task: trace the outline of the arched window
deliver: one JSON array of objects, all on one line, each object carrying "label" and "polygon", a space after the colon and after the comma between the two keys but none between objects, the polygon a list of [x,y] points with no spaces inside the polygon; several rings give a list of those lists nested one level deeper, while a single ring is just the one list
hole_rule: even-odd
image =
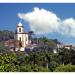
[{"label": "arched window", "polygon": [[19,28],[19,32],[21,32],[21,28]]}]

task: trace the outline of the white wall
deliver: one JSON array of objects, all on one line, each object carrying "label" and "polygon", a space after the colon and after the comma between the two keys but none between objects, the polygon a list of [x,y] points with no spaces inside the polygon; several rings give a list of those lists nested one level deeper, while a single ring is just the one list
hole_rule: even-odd
[{"label": "white wall", "polygon": [[29,41],[28,43],[29,40],[28,39],[28,34],[26,34],[26,43],[28,46]]},{"label": "white wall", "polygon": [[25,40],[25,34],[23,34],[23,46],[26,47]]},{"label": "white wall", "polygon": [[[27,47],[25,46],[29,44],[28,35],[29,34],[24,34],[24,28],[22,26],[18,26],[20,27],[17,27],[17,31],[16,38],[18,41],[20,37],[21,38],[22,44],[23,47]],[[19,28],[21,28],[21,32],[19,32]]]},{"label": "white wall", "polygon": [[18,41],[21,36],[21,42],[23,39],[22,38],[22,34],[17,34],[17,39]]}]

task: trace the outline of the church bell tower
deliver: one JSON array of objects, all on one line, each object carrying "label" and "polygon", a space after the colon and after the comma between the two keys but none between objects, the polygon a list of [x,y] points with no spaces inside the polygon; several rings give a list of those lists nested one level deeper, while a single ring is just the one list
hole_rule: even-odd
[{"label": "church bell tower", "polygon": [[20,43],[19,42],[19,46],[23,47],[23,37],[24,29],[22,23],[20,22],[17,26],[17,39]]},{"label": "church bell tower", "polygon": [[18,45],[21,51],[24,51],[25,50],[25,46],[26,48],[29,44],[29,33],[25,32],[24,33],[24,28],[21,22],[20,21],[18,25],[17,26],[16,33],[16,37],[15,37],[17,41],[18,39],[19,44],[20,45]]}]

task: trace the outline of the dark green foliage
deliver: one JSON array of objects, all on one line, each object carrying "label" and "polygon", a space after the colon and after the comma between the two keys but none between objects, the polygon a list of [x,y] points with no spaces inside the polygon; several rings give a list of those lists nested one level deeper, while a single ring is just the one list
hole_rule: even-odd
[{"label": "dark green foliage", "polygon": [[8,53],[9,51],[7,47],[5,47],[1,42],[0,45],[0,53]]},{"label": "dark green foliage", "polygon": [[70,55],[71,59],[70,60],[72,61],[70,61],[74,66],[75,64],[75,50],[71,49],[70,51]]},{"label": "dark green foliage", "polygon": [[75,65],[68,64],[66,65],[61,65],[55,69],[55,72],[75,72]]},{"label": "dark green foliage", "polygon": [[[28,55],[23,52],[18,51],[17,53],[11,52],[12,53],[5,52],[7,53],[1,53],[0,56],[0,72],[54,72],[52,71],[60,72],[74,72],[75,70],[75,66],[73,63],[73,65],[69,64],[69,63],[71,63],[71,60],[74,64],[74,61],[73,62],[74,59],[74,54],[72,53],[74,53],[74,50],[71,50],[70,53],[73,54],[72,56],[71,54],[70,56],[68,52],[70,51],[65,50],[67,51],[62,50],[62,51],[56,54],[50,52],[46,50],[40,52],[36,52],[38,51],[32,52]],[[59,60],[59,56],[63,56],[61,58],[61,60],[60,60]],[[70,65],[65,65],[64,65],[65,63]],[[63,58],[63,61],[62,62],[61,61]],[[69,59],[72,58],[73,58],[73,59]],[[61,62],[60,64],[59,61]],[[65,56],[67,57],[64,57]]]},{"label": "dark green foliage", "polygon": [[58,65],[59,65],[58,58],[58,54],[50,53],[49,58],[50,56],[49,68],[52,72],[53,72]]},{"label": "dark green foliage", "polygon": [[71,63],[75,65],[75,50],[71,49],[69,50],[64,48],[59,52],[58,56],[60,64],[67,64]]},{"label": "dark green foliage", "polygon": [[49,54],[48,56],[48,52],[33,52],[29,55],[27,55],[22,52],[20,52],[17,54],[13,52],[9,53],[3,54],[4,53],[0,54],[0,71],[2,72],[6,71],[4,72],[10,72],[8,71],[13,72],[17,71],[20,72],[46,72],[51,71],[47,68],[46,64],[50,62],[50,58],[48,58]]},{"label": "dark green foliage", "polygon": [[[50,47],[55,48],[56,46],[56,44],[57,40],[49,40],[46,38],[39,38],[38,42],[40,45],[41,46],[42,44],[43,50],[41,50],[38,48],[39,51],[34,51],[34,50],[28,54],[27,54],[24,52],[19,51],[15,52],[10,52],[1,42],[0,47],[0,72],[54,72],[52,71],[61,72],[74,72],[75,70],[75,51],[72,49],[69,50],[64,48],[62,49],[57,53],[56,54],[51,51],[48,51],[49,46]],[[40,43],[42,42],[43,44]]]},{"label": "dark green foliage", "polygon": [[50,71],[46,68],[41,66],[36,65],[38,64],[33,65],[32,63],[32,65],[28,64],[29,65],[23,65],[20,67],[20,71],[23,72],[47,72]]},{"label": "dark green foliage", "polygon": [[59,64],[57,62],[53,61],[52,60],[49,64],[49,69],[53,72],[55,69]]},{"label": "dark green foliage", "polygon": [[34,38],[33,37],[32,42],[39,44],[41,44],[39,45],[44,47],[46,44],[48,47],[55,48],[58,42],[55,38],[55,40],[49,39],[45,38],[47,37],[44,37],[40,38]]},{"label": "dark green foliage", "polygon": [[16,60],[16,56],[15,53],[10,53],[8,54],[1,54],[0,57],[0,71],[2,72],[6,71],[4,72],[8,72],[11,71],[12,72],[17,70],[15,64]]},{"label": "dark green foliage", "polygon": [[2,31],[0,31],[0,41],[4,41],[7,40],[15,38],[14,37],[14,33],[12,31],[4,30]]}]

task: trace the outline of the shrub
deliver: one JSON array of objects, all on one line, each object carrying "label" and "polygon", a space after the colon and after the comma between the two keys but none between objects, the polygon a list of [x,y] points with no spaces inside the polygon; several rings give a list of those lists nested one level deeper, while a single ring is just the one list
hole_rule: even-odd
[{"label": "shrub", "polygon": [[75,72],[75,65],[67,64],[69,65],[61,65],[55,69],[55,72]]}]

